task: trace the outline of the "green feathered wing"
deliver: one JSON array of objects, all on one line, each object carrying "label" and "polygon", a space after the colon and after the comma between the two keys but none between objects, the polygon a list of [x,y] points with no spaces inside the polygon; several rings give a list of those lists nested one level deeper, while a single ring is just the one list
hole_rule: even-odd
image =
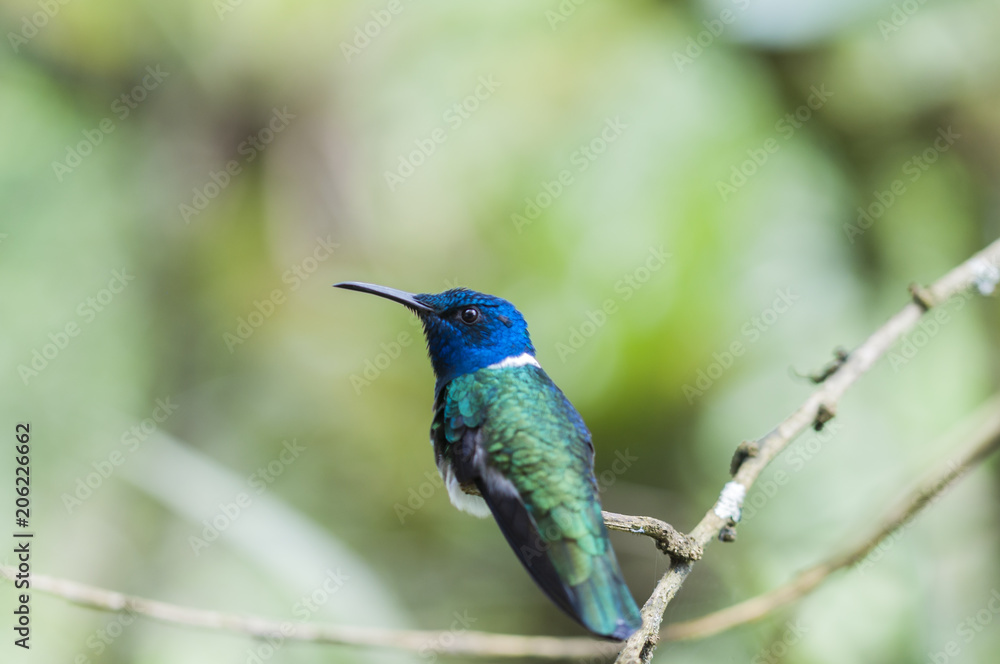
[{"label": "green feathered wing", "polygon": [[439,465],[448,464],[464,491],[481,494],[513,550],[540,587],[565,611],[593,633],[610,639],[625,639],[641,625],[641,616],[624,580],[604,524],[593,469],[593,450],[589,432],[578,413],[541,368],[530,366],[485,369],[457,377],[441,389],[437,399],[432,434]]}]

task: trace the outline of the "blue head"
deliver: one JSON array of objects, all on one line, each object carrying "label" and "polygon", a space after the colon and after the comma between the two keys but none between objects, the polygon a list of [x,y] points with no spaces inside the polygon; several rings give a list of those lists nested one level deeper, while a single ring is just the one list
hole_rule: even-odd
[{"label": "blue head", "polygon": [[419,316],[423,324],[430,357],[437,380],[436,391],[455,377],[476,371],[506,359],[527,353],[534,357],[535,351],[531,343],[524,318],[512,304],[504,299],[462,288],[448,290],[437,294],[412,294],[385,287],[356,282],[343,282],[335,285],[342,288],[373,294],[401,303]]}]

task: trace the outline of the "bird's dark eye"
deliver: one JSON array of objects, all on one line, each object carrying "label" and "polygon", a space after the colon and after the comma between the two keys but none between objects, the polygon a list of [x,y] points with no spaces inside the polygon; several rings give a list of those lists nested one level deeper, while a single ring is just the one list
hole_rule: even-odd
[{"label": "bird's dark eye", "polygon": [[474,307],[467,307],[462,310],[460,315],[462,322],[468,325],[476,323],[480,317],[480,312],[478,308]]}]

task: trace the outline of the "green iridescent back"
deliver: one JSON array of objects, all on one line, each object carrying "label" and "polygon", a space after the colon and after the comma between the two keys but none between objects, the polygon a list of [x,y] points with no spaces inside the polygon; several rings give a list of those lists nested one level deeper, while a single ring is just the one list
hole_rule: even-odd
[{"label": "green iridescent back", "polygon": [[[593,466],[593,450],[590,435],[579,414],[541,368],[529,365],[497,369],[484,369],[452,379],[440,396],[432,432],[438,456],[456,467],[459,477],[480,474],[483,478],[478,484],[506,537],[534,578],[555,601],[595,632],[609,636],[634,630],[641,622],[636,606],[624,582],[603,521]],[[530,516],[529,520],[518,514],[519,504]]]}]

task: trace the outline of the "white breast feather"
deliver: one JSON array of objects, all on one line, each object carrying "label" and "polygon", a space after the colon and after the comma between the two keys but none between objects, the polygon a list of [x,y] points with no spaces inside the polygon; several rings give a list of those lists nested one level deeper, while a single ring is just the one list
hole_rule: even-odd
[{"label": "white breast feather", "polygon": [[511,368],[531,365],[540,368],[540,365],[535,357],[526,352],[520,355],[508,357],[499,362],[487,366],[486,369],[494,369]]},{"label": "white breast feather", "polygon": [[484,518],[491,515],[489,508],[482,497],[465,493],[461,488],[450,465],[446,462],[442,462],[439,470],[444,480],[452,504],[458,509],[480,518]]}]

